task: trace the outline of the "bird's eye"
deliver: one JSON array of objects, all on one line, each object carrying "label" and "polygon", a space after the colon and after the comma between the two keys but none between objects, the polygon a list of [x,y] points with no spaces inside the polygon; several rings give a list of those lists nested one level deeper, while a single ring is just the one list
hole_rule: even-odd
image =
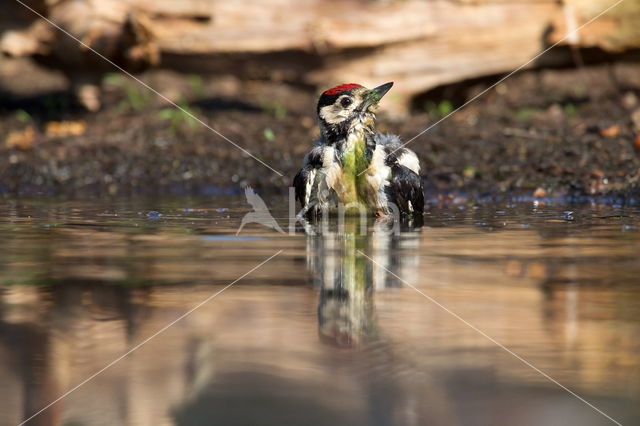
[{"label": "bird's eye", "polygon": [[341,102],[342,107],[346,108],[347,107],[353,102],[351,98],[346,97],[342,99]]}]

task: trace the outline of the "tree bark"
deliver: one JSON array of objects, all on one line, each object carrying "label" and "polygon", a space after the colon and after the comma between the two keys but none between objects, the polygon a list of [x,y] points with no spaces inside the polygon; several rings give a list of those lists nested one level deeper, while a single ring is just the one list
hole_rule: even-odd
[{"label": "tree bark", "polygon": [[[566,36],[612,4],[610,0],[527,0],[511,1],[489,0],[400,0],[378,1],[356,0],[246,0],[241,2],[218,0],[40,0],[29,3],[85,44],[133,72],[158,65],[196,72],[214,72],[324,86],[335,83],[355,81],[369,86],[395,80],[394,91],[399,101],[439,85],[509,71],[521,66],[535,66],[537,61],[527,62],[553,42],[581,47],[594,47],[614,52],[640,47],[640,2],[627,1],[572,35]],[[20,21],[0,20],[0,48],[5,55],[16,56],[44,55],[53,58],[58,67],[69,74],[106,71],[112,67],[86,48],[30,12],[17,9],[13,6],[12,13],[19,13]]]}]

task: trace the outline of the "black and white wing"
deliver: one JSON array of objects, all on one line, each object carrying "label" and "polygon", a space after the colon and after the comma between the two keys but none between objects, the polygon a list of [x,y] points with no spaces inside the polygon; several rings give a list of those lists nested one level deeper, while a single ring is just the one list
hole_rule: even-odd
[{"label": "black and white wing", "polygon": [[388,199],[397,205],[401,213],[405,213],[422,214],[424,210],[424,198],[422,178],[420,176],[420,166],[418,158],[414,152],[402,146],[400,139],[395,135],[376,133],[374,139],[377,145],[383,146],[387,154],[385,162],[387,166],[391,169],[391,174],[386,189]]},{"label": "black and white wing", "polygon": [[322,154],[323,150],[321,145],[317,145],[305,156],[303,166],[296,175],[293,180],[293,186],[295,189],[295,196],[297,201],[300,202],[301,208],[306,211],[309,208],[309,204],[314,190],[314,184],[316,180],[316,175],[318,168],[320,168],[322,164]]},{"label": "black and white wing", "polygon": [[405,166],[398,163],[390,165],[391,171],[391,177],[387,189],[387,196],[389,200],[397,205],[401,213],[407,214],[411,213],[415,215],[421,215],[424,210],[424,200],[423,185],[421,177],[412,170]]},{"label": "black and white wing", "polygon": [[420,174],[420,163],[415,153],[411,150],[403,146],[399,137],[391,134],[375,133],[374,138],[376,145],[382,145],[385,149],[387,153],[387,162],[391,164],[397,163],[411,170],[419,176]]}]

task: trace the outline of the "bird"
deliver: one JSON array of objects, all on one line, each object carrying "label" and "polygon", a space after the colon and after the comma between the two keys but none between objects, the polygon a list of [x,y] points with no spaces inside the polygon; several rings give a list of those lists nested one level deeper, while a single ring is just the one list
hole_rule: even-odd
[{"label": "bird", "polygon": [[375,130],[375,113],[381,98],[393,87],[393,81],[371,89],[355,83],[339,85],[322,92],[317,104],[317,115],[320,134],[311,150],[305,155],[302,167],[294,177],[293,184],[296,200],[301,204],[300,217],[315,218],[327,212],[332,213],[341,204],[347,207],[344,211],[356,210],[374,214],[379,217],[388,217],[397,212],[402,216],[422,216],[424,208],[423,182],[420,176],[420,163],[415,153],[404,147],[397,135],[381,133]]},{"label": "bird", "polygon": [[240,234],[245,225],[251,223],[256,223],[273,229],[283,234],[285,233],[271,214],[265,203],[259,195],[250,187],[245,187],[245,195],[248,203],[253,207],[254,211],[246,213],[242,219],[241,224],[236,233],[236,236]]}]

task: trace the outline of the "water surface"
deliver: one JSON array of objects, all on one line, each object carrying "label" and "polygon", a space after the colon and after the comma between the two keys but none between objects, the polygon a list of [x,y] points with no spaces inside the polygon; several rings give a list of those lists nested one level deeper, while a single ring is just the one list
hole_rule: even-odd
[{"label": "water surface", "polygon": [[[422,229],[405,228],[392,236],[377,224],[348,220],[340,233],[336,223],[313,229],[317,235],[282,234],[257,225],[247,225],[238,236],[236,230],[249,207],[240,198],[162,199],[67,201],[45,200],[4,200],[0,210],[0,424],[17,425],[198,305],[194,311],[29,421],[33,425],[298,425],[605,425],[613,422],[481,334],[488,335],[623,425],[640,424],[640,212],[631,208],[592,205],[516,204],[430,206]],[[285,199],[267,200],[283,229],[288,227]],[[242,276],[239,281],[215,297],[211,297]],[[244,275],[273,255],[271,261]]]}]

